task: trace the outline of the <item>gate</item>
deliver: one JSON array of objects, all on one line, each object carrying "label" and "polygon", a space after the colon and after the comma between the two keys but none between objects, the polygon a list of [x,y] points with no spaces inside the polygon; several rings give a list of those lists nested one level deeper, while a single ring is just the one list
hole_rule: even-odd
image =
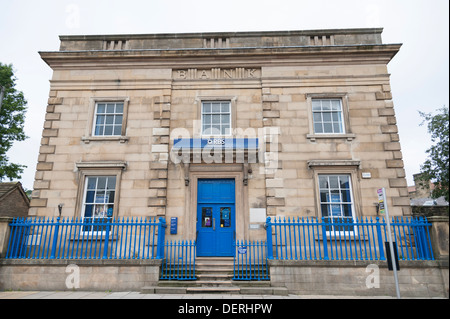
[{"label": "gate", "polygon": [[255,241],[239,240],[235,242],[234,272],[233,280],[269,280],[269,269],[267,259],[267,246],[265,242],[261,241]]}]

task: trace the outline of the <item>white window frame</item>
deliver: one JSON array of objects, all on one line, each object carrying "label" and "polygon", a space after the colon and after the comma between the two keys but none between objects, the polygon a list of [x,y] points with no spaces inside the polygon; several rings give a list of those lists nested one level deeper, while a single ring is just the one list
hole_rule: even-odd
[{"label": "white window frame", "polygon": [[[94,118],[92,128],[92,136],[97,137],[116,137],[122,135],[122,129],[124,121],[124,112],[125,102],[96,102],[95,107]],[[96,134],[97,122],[98,116],[105,116],[104,122],[100,125],[103,127],[103,134]],[[115,121],[118,115],[122,116],[122,120],[120,124],[120,130],[118,135],[114,133],[116,125],[118,126]],[[112,125],[106,124],[106,116],[114,116],[114,121]],[[114,105],[114,113],[107,113],[106,110],[109,105]],[[105,134],[106,126],[112,126],[112,134]],[[105,105],[105,112],[101,113],[98,112],[98,108],[101,104]],[[122,112],[117,114],[116,110],[118,104],[122,106]]]},{"label": "white window frame", "polygon": [[[318,173],[317,177],[319,204],[319,209],[322,219],[328,218],[331,220],[331,224],[333,224],[333,217],[342,218],[352,218],[353,222],[355,222],[355,206],[353,190],[352,181],[352,174],[346,173]],[[326,176],[329,179],[330,176],[344,176],[348,177],[349,188],[350,196],[350,202],[346,202],[342,201],[342,190],[339,184],[337,189],[330,186],[327,188],[329,197],[330,198],[332,193],[330,192],[333,190],[339,190],[339,199],[341,200],[335,202],[329,199],[328,201],[322,202],[321,194],[321,190],[324,190],[320,186],[320,177]],[[350,205],[351,211],[351,216],[342,216],[344,215],[336,216],[330,215],[324,216],[323,214],[322,207],[323,203],[325,205],[329,205],[331,210],[332,205],[338,205],[341,207],[339,209],[342,214],[343,208],[342,205]],[[332,225],[332,230],[327,230],[326,233],[327,236],[344,236],[350,240],[350,236],[358,234],[358,226],[353,226],[353,231],[343,231],[335,230]]]},{"label": "white window frame", "polygon": [[[93,97],[90,98],[87,116],[88,118],[87,124],[84,135],[81,140],[85,143],[88,144],[93,141],[118,141],[121,143],[127,142],[129,138],[126,136],[128,116],[129,97]],[[121,132],[120,135],[95,135],[95,130],[97,115],[97,104],[104,104],[115,103],[123,103],[123,112]]]},{"label": "white window frame", "polygon": [[[308,112],[309,132],[305,137],[312,142],[319,142],[319,140],[340,139],[346,139],[347,141],[351,141],[357,137],[352,131],[349,115],[349,106],[348,95],[345,93],[330,93],[324,92],[322,93],[307,93],[306,97],[308,108]],[[341,110],[341,117],[343,132],[341,133],[315,133],[314,125],[313,110],[312,103],[313,105],[313,100],[340,100]]]},{"label": "white window frame", "polygon": [[[97,219],[102,218],[109,218],[112,220],[115,211],[117,200],[116,195],[117,197],[117,193],[118,177],[115,175],[86,175],[84,179],[83,196],[82,203],[81,218],[82,224],[87,216],[85,216],[86,210],[86,205],[93,205],[93,209],[92,214],[94,214],[95,209],[97,205],[99,206],[104,205],[104,206],[108,205],[112,205],[112,213],[110,217],[106,216],[98,216],[100,217],[92,216],[87,218]],[[98,178],[106,178],[106,187],[107,187],[108,183],[110,177],[115,179],[114,190],[114,199],[113,203],[105,203],[105,201],[102,203],[96,203],[98,187]],[[90,178],[96,178],[96,183],[94,195],[94,199],[92,203],[86,203],[87,198],[88,188],[88,182]],[[86,231],[84,230],[84,226],[81,226],[80,231],[83,234],[100,234],[105,235],[107,231],[94,231],[93,229]],[[105,193],[107,188],[105,188]],[[105,196],[106,199],[106,193]]]},{"label": "white window frame", "polygon": [[[343,107],[342,99],[338,98],[312,98],[312,104],[313,132],[318,135],[325,134],[346,134],[346,128]],[[331,113],[331,124],[332,132],[325,132],[324,129],[325,128],[324,124],[329,122],[324,122],[323,117],[323,113]],[[329,101],[331,106],[330,110],[323,110],[323,101]],[[322,122],[314,122],[314,116],[315,112],[317,114],[321,114]],[[314,103],[320,101],[321,105],[321,111],[314,110]],[[320,123],[322,126],[322,132],[316,132],[315,125],[316,123]],[[336,132],[334,130],[334,124],[336,123],[340,124],[342,131]],[[339,102],[339,110],[332,110],[333,102],[337,102],[335,101]],[[339,117],[339,122],[333,122],[333,113],[337,113]]]},{"label": "white window frame", "polygon": [[[205,100],[201,101],[200,109],[201,117],[201,126],[200,130],[201,132],[201,136],[205,137],[208,136],[215,136],[213,137],[222,136],[232,136],[233,132],[232,133],[233,121],[233,105],[232,101],[228,100]],[[204,108],[205,104],[211,104],[211,111],[208,115],[229,115],[228,134],[222,134],[222,117],[220,116],[220,130],[219,134],[205,133],[204,130]],[[212,104],[214,104],[215,103],[220,103],[220,106],[223,102],[224,103],[228,104],[229,108],[229,111],[227,112],[222,113],[222,111],[214,113],[212,110]]]}]

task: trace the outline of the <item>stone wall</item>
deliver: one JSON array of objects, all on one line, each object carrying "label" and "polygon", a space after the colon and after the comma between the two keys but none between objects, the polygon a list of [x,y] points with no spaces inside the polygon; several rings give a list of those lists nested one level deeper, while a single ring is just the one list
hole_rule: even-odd
[{"label": "stone wall", "polygon": [[[140,291],[143,286],[156,286],[159,278],[161,261],[114,261],[108,260],[102,261],[72,260],[0,260],[0,290],[56,290],[63,291],[67,290],[102,291]],[[281,261],[269,260],[271,281],[272,287],[288,287],[289,293],[301,295],[377,296],[396,296],[396,292],[393,273],[387,269],[386,262],[375,261],[371,262],[341,261]],[[443,297],[448,298],[449,287],[448,262],[438,261],[423,261],[415,262],[400,261],[400,270],[398,274],[401,297],[418,297],[422,298]],[[79,275],[79,286],[74,286],[75,281],[76,271]]]},{"label": "stone wall", "polygon": [[[140,261],[130,260],[115,261],[115,260],[92,261],[86,260],[4,260],[0,260],[0,290],[56,290],[63,291],[68,290],[107,291],[138,291],[145,286],[152,286],[157,284],[159,277],[161,262],[160,260],[144,260]],[[78,282],[76,278],[79,274],[79,285],[74,285]]]},{"label": "stone wall", "polygon": [[[393,272],[388,270],[386,262],[375,261],[371,262],[331,261],[281,261],[269,260],[271,281],[272,286],[280,286],[287,287],[290,293],[302,295],[332,295],[355,296],[396,296],[396,290]],[[400,261],[398,274],[401,297],[420,297],[424,298],[437,297],[449,297],[448,259],[447,262],[429,261],[412,262]]]},{"label": "stone wall", "polygon": [[431,217],[432,216],[449,216],[449,206],[412,206],[412,215],[415,216]]},{"label": "stone wall", "polygon": [[174,49],[221,48],[254,47],[310,46],[335,45],[360,44],[381,44],[381,28],[370,29],[343,29],[321,30],[293,31],[251,32],[232,32],[168,34],[101,35],[67,36],[60,36],[61,43],[60,48],[61,51],[81,50],[113,50],[166,49]]}]

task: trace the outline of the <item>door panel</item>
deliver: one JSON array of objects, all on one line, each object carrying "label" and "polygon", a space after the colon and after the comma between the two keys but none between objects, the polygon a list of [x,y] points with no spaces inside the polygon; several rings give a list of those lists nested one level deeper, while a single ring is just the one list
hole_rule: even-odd
[{"label": "door panel", "polygon": [[234,252],[233,245],[235,230],[235,193],[234,180],[224,179],[198,179],[198,186],[197,223],[197,256],[233,256]]}]

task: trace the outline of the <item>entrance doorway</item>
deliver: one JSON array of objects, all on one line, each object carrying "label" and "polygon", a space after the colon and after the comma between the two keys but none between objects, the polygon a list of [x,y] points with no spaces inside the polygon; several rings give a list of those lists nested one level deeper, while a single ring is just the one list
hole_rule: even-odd
[{"label": "entrance doorway", "polygon": [[235,232],[236,228],[235,221],[235,179],[198,179],[197,192],[197,222],[196,226],[197,234],[197,256],[234,256],[233,242],[235,238]]}]

